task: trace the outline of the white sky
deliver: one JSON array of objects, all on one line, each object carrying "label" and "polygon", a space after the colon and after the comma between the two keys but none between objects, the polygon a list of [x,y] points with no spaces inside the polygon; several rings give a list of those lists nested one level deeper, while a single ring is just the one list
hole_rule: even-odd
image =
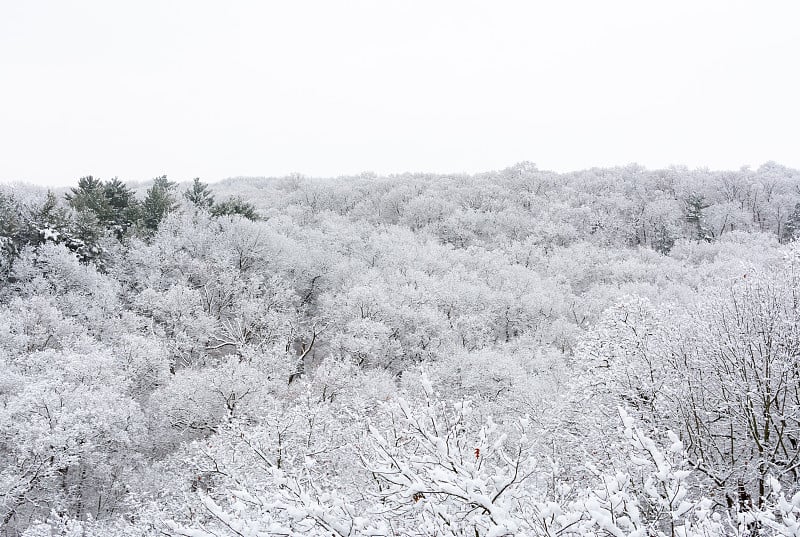
[{"label": "white sky", "polygon": [[85,174],[139,181],[163,174],[180,181],[197,176],[212,181],[235,175],[282,175],[292,172],[324,177],[370,170],[380,174],[407,171],[472,172],[503,168],[525,159],[558,171],[637,162],[653,168],[677,164],[734,169],[771,160],[800,168],[800,2],[738,1],[523,1],[316,1],[248,2],[139,0],[135,2],[0,0],[0,180],[23,180],[52,185],[70,184]]}]

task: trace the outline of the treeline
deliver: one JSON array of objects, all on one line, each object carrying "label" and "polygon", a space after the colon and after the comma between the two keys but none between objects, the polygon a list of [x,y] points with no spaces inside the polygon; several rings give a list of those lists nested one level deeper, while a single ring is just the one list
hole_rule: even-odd
[{"label": "treeline", "polygon": [[239,179],[218,185],[232,194],[217,204],[207,184],[197,179],[180,195],[166,176],[156,178],[141,201],[119,178],[106,181],[84,176],[65,196],[66,207],[50,192],[43,200],[39,194],[26,199],[7,190],[0,193],[0,243],[7,258],[28,244],[36,245],[45,240],[61,241],[85,261],[96,260],[102,251],[102,237],[110,232],[120,240],[131,234],[145,236],[156,230],[160,221],[183,200],[216,216],[239,214],[251,220],[259,218],[254,204],[243,200],[249,198],[266,212],[292,205],[312,215],[325,210],[353,218],[433,232],[440,241],[460,247],[536,237],[537,242],[563,245],[583,239],[602,245],[645,246],[666,254],[679,239],[715,240],[731,231],[772,232],[783,243],[800,236],[800,172],[769,162],[755,171],[718,172],[677,168],[651,171],[637,166],[559,174],[538,170],[533,164],[523,163],[500,172],[468,176],[407,175],[382,178],[369,174],[334,181],[305,179],[301,176],[276,179]]}]

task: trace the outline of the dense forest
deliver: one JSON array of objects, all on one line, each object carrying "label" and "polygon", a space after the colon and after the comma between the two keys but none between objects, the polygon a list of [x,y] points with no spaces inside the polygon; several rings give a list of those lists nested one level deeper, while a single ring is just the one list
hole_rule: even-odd
[{"label": "dense forest", "polygon": [[649,170],[636,165],[559,174],[522,163],[502,171],[471,175],[402,174],[392,176],[237,178],[209,185],[197,179],[178,184],[163,176],[142,185],[84,176],[70,189],[51,191],[23,184],[0,185],[0,531],[4,537],[239,536],[645,536],[800,535],[800,225],[800,172],[774,163],[733,171],[680,168]]}]

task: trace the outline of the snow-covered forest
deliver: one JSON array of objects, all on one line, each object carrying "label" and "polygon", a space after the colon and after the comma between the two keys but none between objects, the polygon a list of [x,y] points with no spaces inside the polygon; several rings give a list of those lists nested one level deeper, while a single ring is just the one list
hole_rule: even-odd
[{"label": "snow-covered forest", "polygon": [[647,169],[636,165],[559,174],[523,163],[498,172],[470,175],[238,178],[214,184],[161,177],[143,185],[88,177],[55,192],[20,184],[0,186],[0,524],[2,537],[240,536],[644,536],[800,535],[800,243],[800,172],[771,162],[755,170]]}]

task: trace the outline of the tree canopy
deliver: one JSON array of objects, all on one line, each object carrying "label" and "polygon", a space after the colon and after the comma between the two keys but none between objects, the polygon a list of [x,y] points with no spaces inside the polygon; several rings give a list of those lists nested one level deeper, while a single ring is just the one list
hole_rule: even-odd
[{"label": "tree canopy", "polygon": [[624,167],[555,174],[526,162],[503,171],[474,175],[403,174],[397,176],[238,178],[207,185],[198,179],[180,185],[163,176],[144,186],[85,177],[64,194],[18,185],[0,187],[0,528],[9,536],[247,536],[279,535],[597,536],[715,537],[795,534],[800,513],[800,406],[797,219],[800,173],[773,163],[756,170],[724,171]]}]

